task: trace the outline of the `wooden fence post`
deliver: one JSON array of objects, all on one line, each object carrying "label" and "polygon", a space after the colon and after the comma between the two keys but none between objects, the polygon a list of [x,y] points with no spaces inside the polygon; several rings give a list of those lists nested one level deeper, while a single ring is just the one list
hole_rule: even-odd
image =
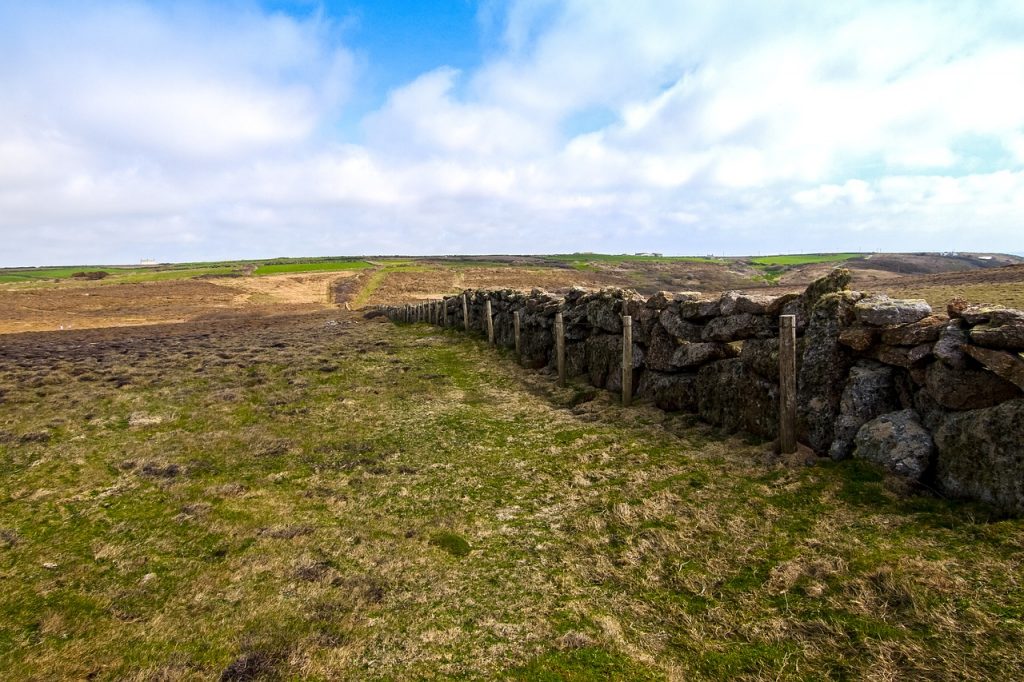
[{"label": "wooden fence post", "polygon": [[466,294],[462,294],[462,305],[464,320],[464,330],[468,333],[470,330],[470,326],[468,310],[468,302]]},{"label": "wooden fence post", "polygon": [[559,311],[555,317],[555,330],[556,358],[558,374],[558,386],[564,387],[566,382],[565,349],[565,340],[563,314]]},{"label": "wooden fence post", "polygon": [[633,363],[632,340],[632,317],[626,314],[622,319],[623,326],[622,371],[622,404],[625,408],[631,405],[632,395],[632,367]]},{"label": "wooden fence post", "polygon": [[521,315],[520,311],[514,311],[513,315],[514,329],[514,336],[515,350],[517,361],[521,362]]},{"label": "wooden fence post", "polygon": [[487,318],[486,322],[488,341],[489,345],[494,346],[495,344],[495,338],[492,307],[491,300],[488,298],[485,303],[486,317]]},{"label": "wooden fence post", "polygon": [[796,399],[797,387],[796,364],[796,317],[792,315],[781,315],[780,320],[779,355],[780,381],[780,412],[779,426],[780,450],[782,454],[788,454],[796,452],[797,448],[796,433]]}]

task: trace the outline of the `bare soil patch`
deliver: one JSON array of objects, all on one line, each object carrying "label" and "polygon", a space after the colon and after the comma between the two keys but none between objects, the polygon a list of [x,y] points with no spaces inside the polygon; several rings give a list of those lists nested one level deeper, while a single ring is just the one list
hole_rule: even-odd
[{"label": "bare soil patch", "polygon": [[257,315],[280,314],[319,309],[329,305],[331,283],[352,273],[333,273],[211,279],[190,279],[122,284],[85,285],[75,284],[50,287],[0,287],[0,334],[33,331],[46,331],[141,325],[202,319],[225,315]]}]

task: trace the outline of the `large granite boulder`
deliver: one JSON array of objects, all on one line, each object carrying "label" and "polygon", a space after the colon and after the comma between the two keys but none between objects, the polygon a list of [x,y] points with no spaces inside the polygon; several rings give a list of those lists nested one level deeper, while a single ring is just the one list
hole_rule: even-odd
[{"label": "large granite boulder", "polygon": [[909,409],[882,415],[866,423],[856,433],[853,457],[872,461],[881,465],[891,472],[915,481],[920,481],[928,468],[935,448],[931,435],[921,424],[914,410]]},{"label": "large granite boulder", "polygon": [[952,369],[942,362],[934,362],[927,368],[926,385],[928,391],[938,404],[948,409],[959,410],[977,409],[992,406],[1004,401],[1021,397],[1021,389],[990,371],[983,369]]},{"label": "large granite boulder", "polygon": [[852,355],[839,344],[840,331],[853,321],[853,306],[857,299],[849,292],[824,294],[812,311],[804,338],[805,345],[798,378],[798,434],[817,454],[826,455],[834,437],[834,426],[837,418],[846,376],[853,361]]},{"label": "large granite boulder", "polygon": [[876,295],[867,297],[857,302],[854,307],[857,322],[879,326],[903,325],[915,323],[931,315],[932,310],[929,304],[922,299],[893,299],[883,295]]},{"label": "large granite boulder", "polygon": [[697,389],[698,411],[701,418],[730,432],[743,431],[767,438],[775,438],[778,432],[779,390],[777,384],[764,379],[747,367],[740,358],[734,358],[711,363],[701,368],[697,375]]},{"label": "large granite boulder", "polygon": [[944,491],[950,495],[987,501],[1011,513],[1024,515],[1024,404],[1024,400],[1012,400],[993,407],[963,412],[951,412],[938,416],[933,435],[937,450],[936,481]]},{"label": "large granite boulder", "polygon": [[648,369],[643,372],[637,388],[637,397],[651,399],[656,406],[664,410],[694,412],[697,408],[697,374],[672,374],[654,371]]},{"label": "large granite boulder", "polygon": [[849,457],[853,450],[855,437],[862,426],[868,422],[884,414],[892,412],[899,407],[896,390],[893,368],[870,360],[860,360],[851,368],[840,401],[839,414],[835,424],[834,437],[828,453],[833,459],[840,460]]}]

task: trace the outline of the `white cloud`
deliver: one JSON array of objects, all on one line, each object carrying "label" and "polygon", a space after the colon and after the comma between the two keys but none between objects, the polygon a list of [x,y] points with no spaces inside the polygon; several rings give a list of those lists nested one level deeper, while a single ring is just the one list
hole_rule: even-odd
[{"label": "white cloud", "polygon": [[[436,68],[381,96],[384,105],[347,129],[337,124],[352,91],[363,86],[352,53],[337,42],[338,27],[318,14],[305,20],[264,12],[248,4],[159,6],[139,2],[0,6],[0,229],[4,262],[243,257],[284,253],[570,251],[587,249],[708,253],[867,248],[1024,250],[1019,231],[1024,218],[1024,10],[1017,2],[937,3],[918,1],[840,4],[803,1],[715,3],[517,0],[505,9],[501,42],[476,71]],[[601,124],[579,132],[575,117],[596,113]]]}]

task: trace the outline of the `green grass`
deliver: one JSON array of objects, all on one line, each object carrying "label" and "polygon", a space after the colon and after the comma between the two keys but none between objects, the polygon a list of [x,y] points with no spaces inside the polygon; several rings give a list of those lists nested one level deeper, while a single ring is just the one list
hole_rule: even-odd
[{"label": "green grass", "polygon": [[255,269],[254,274],[258,276],[275,274],[332,271],[359,270],[372,267],[369,263],[363,260],[330,260],[326,261],[295,262],[260,265]]},{"label": "green grass", "polygon": [[835,253],[833,254],[801,254],[762,256],[749,259],[752,264],[764,266],[789,266],[822,263],[840,262],[863,257],[863,253]]},{"label": "green grass", "polygon": [[765,463],[766,449],[643,405],[623,409],[603,390],[580,402],[581,386],[554,389],[550,377],[523,370],[479,339],[426,326],[363,322],[327,326],[331,312],[255,325],[180,326],[156,338],[134,328],[108,342],[98,333],[69,346],[67,334],[6,343],[0,366],[0,679],[212,679],[240,669],[284,679],[859,679],[1015,679],[1024,672],[1024,521],[1000,518],[985,507],[904,494],[878,470],[859,461],[790,468]]}]

